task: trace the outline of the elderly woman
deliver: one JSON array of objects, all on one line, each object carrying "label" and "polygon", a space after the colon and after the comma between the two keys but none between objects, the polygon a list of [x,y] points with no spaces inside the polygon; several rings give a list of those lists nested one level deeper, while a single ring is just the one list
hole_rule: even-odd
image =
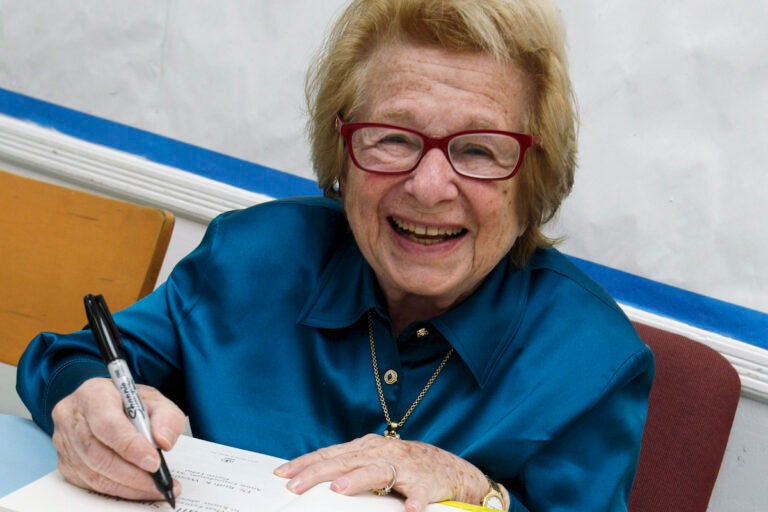
[{"label": "elderly woman", "polygon": [[[185,412],[195,436],[293,460],[275,470],[297,494],[325,481],[339,494],[398,492],[405,498],[406,511],[421,511],[428,503],[451,499],[504,510],[625,511],[637,460],[653,368],[652,352],[638,340],[630,323],[606,293],[559,254],[541,231],[571,188],[575,158],[575,117],[557,9],[545,0],[355,0],[341,16],[309,81],[312,147],[319,183],[329,197],[275,201],[223,215],[212,222],[201,245],[175,268],[168,281],[140,302],[114,316],[152,417],[154,438],[166,450],[184,430]],[[18,388],[38,423],[53,434],[63,476],[79,486],[134,499],[160,498],[146,472],[158,469],[158,455],[123,416],[119,397],[106,376],[89,330],[62,336],[44,332],[33,341],[20,364]]]}]

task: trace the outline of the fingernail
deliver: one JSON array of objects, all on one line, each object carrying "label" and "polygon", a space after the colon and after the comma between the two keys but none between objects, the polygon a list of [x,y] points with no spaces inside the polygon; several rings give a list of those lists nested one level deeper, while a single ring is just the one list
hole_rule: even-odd
[{"label": "fingernail", "polygon": [[298,494],[300,490],[301,479],[299,478],[294,478],[287,483],[287,487],[290,491],[295,493]]},{"label": "fingernail", "polygon": [[164,427],[159,430],[158,442],[159,441],[166,446],[171,447],[175,444],[176,440],[176,435],[170,428]]},{"label": "fingernail", "polygon": [[153,473],[159,469],[159,460],[155,457],[150,456],[148,455],[142,459],[139,465],[142,469],[148,472]]},{"label": "fingernail", "polygon": [[281,465],[274,470],[274,474],[281,477],[287,477],[288,475],[288,464],[286,463]]},{"label": "fingernail", "polygon": [[349,487],[350,482],[347,477],[342,477],[332,483],[330,487],[332,491],[337,492],[341,492],[345,490]]}]

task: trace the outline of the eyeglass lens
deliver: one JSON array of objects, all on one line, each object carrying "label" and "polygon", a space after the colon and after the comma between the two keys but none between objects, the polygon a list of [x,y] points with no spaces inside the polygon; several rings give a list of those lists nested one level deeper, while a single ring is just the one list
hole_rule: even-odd
[{"label": "eyeglass lens", "polygon": [[[455,170],[465,176],[490,179],[507,177],[513,172],[520,158],[521,148],[518,140],[509,135],[493,133],[475,133],[459,135],[450,139],[447,148],[448,158]],[[386,173],[406,172],[413,169],[418,163],[424,151],[424,141],[419,135],[392,127],[362,127],[355,130],[351,138],[351,150],[358,166],[365,170]]]}]

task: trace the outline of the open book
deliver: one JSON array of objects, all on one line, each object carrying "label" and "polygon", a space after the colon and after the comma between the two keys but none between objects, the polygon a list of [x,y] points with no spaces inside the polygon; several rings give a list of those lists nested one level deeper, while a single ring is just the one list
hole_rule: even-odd
[{"label": "open book", "polygon": [[[403,512],[404,508],[402,499],[395,495],[379,496],[369,493],[351,497],[340,495],[331,491],[328,484],[321,484],[302,495],[293,494],[285,488],[287,481],[274,475],[272,470],[282,463],[282,459],[182,436],[172,451],[166,453],[166,460],[173,475],[181,483],[183,491],[176,503],[176,512],[361,512]],[[81,489],[66,482],[58,472],[54,471],[34,482],[0,499],[0,511],[21,512],[111,512],[139,512],[151,510],[172,511],[170,505],[164,502],[133,502],[102,495]],[[428,512],[457,511],[454,507],[444,504],[433,504],[426,508]],[[484,509],[455,503],[452,505],[471,510]]]}]

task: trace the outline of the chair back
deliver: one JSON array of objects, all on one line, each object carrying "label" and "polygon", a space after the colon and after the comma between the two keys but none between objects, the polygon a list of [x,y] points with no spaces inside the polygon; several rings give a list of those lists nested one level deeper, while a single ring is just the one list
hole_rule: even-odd
[{"label": "chair back", "polygon": [[100,196],[0,171],[0,361],[14,366],[31,339],[41,331],[69,332],[80,329],[87,323],[83,306],[83,298],[86,293],[103,294],[113,312],[124,308],[153,290],[169,243],[174,221],[173,215],[163,210]]},{"label": "chair back", "polygon": [[629,512],[706,512],[725,451],[740,395],[740,379],[734,367],[716,350],[682,336],[642,324],[634,324],[643,341],[652,349],[656,359],[656,372],[649,400],[648,415],[642,441],[638,469],[630,497]]}]

